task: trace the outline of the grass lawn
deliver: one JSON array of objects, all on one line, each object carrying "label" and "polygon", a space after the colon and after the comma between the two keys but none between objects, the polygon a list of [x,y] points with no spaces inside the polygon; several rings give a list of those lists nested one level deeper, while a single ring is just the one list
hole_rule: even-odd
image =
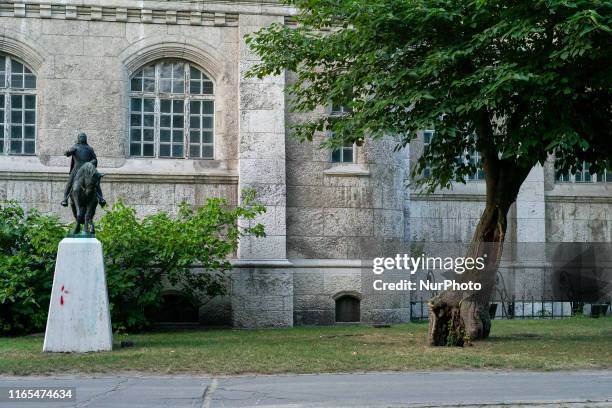
[{"label": "grass lawn", "polygon": [[81,354],[55,354],[41,353],[43,337],[0,338],[0,374],[16,375],[121,372],[133,371],[164,374],[176,373],[225,374],[262,373],[299,373],[429,369],[436,370],[451,368],[522,369],[545,370],[612,368],[612,318],[572,318],[561,320],[494,321],[490,339],[464,348],[434,348],[426,346],[427,323],[414,323],[394,326],[390,328],[374,328],[366,326],[312,327],[260,330],[206,330],[152,333],[133,335],[116,335],[114,341],[130,340],[135,343],[133,348],[117,348],[112,352]]}]

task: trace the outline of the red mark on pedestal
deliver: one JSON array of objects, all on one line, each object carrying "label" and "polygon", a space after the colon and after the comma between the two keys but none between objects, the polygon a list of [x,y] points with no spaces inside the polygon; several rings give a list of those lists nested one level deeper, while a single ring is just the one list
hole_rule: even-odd
[{"label": "red mark on pedestal", "polygon": [[[62,294],[60,297],[60,305],[64,306],[64,298]],[[64,285],[62,285],[61,290],[62,293],[68,294],[69,292],[66,290],[65,289]]]}]

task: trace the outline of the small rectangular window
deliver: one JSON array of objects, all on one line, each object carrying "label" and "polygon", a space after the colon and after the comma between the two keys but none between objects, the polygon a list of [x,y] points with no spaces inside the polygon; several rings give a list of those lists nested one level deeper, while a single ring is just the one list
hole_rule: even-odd
[{"label": "small rectangular window", "polygon": [[[331,161],[335,163],[350,163],[354,162],[354,151],[355,147],[354,143],[347,143],[340,147],[332,150],[331,155]],[[330,132],[330,137],[333,137],[334,133]]]},{"label": "small rectangular window", "polygon": [[[461,165],[469,164],[476,167],[475,173],[468,176],[467,181],[481,181],[485,179],[484,169],[482,169],[480,152],[476,150],[472,150],[456,157],[458,164]],[[434,136],[434,130],[424,130],[422,134],[424,150],[430,145]],[[423,177],[430,177],[432,173],[430,164],[428,162],[426,166],[423,170]],[[468,160],[466,156],[470,156]]]},{"label": "small rectangular window", "polygon": [[190,147],[189,151],[190,157],[199,158],[212,158],[214,149],[212,136],[213,132],[214,122],[212,111],[214,110],[212,101],[192,101],[190,105],[190,130],[189,141]]},{"label": "small rectangular window", "polygon": [[[430,144],[433,137],[434,131],[432,130],[427,130],[423,131],[423,149],[425,150]],[[427,164],[423,170],[423,177],[427,178],[431,177],[431,173],[432,175],[430,163],[427,163]]]},{"label": "small rectangular window", "polygon": [[184,100],[160,100],[160,157],[183,157],[184,129]]},{"label": "small rectangular window", "polygon": [[350,108],[348,106],[335,103],[332,103],[331,112],[332,114],[336,115],[340,115],[345,114],[350,112]]},{"label": "small rectangular window", "polygon": [[[35,96],[33,95],[11,95],[10,123],[9,144],[9,152],[13,154],[34,154],[35,152]],[[3,119],[5,109],[3,109]]]},{"label": "small rectangular window", "polygon": [[563,173],[559,175],[558,175],[556,179],[556,181],[560,183],[564,183],[571,182],[571,175],[568,173]]},{"label": "small rectangular window", "polygon": [[482,170],[481,163],[481,157],[479,152],[475,150],[473,150],[470,154],[469,163],[477,167],[477,168],[476,172],[468,177],[468,180],[475,181],[484,180],[484,171]]},{"label": "small rectangular window", "polygon": [[334,149],[332,152],[332,162],[341,163],[354,163],[354,144],[345,144],[342,148]]},{"label": "small rectangular window", "polygon": [[130,101],[130,156],[139,156],[150,157],[154,156],[154,103],[154,99],[150,98],[137,98],[133,97]]},{"label": "small rectangular window", "polygon": [[582,168],[579,172],[578,170],[575,175],[574,174],[576,184],[577,183],[582,183],[591,182],[593,181],[591,173],[589,171],[590,165],[591,164],[587,162],[583,162]]},{"label": "small rectangular window", "polygon": [[602,170],[593,177],[598,182],[604,183],[612,181],[612,172],[609,171],[605,169],[603,170]]}]

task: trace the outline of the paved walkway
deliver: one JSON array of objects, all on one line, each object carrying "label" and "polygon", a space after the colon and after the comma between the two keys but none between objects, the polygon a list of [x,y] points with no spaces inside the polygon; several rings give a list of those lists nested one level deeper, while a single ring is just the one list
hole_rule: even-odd
[{"label": "paved walkway", "polygon": [[72,403],[26,402],[10,403],[0,401],[0,407],[31,408],[53,407],[130,408],[186,407],[209,408],[229,407],[233,408],[254,407],[278,408],[363,407],[444,407],[454,406],[475,407],[612,407],[612,370],[600,371],[547,372],[471,371],[384,373],[228,377],[174,376],[170,377],[125,375],[92,377],[0,377],[0,387],[76,387],[77,401]]}]

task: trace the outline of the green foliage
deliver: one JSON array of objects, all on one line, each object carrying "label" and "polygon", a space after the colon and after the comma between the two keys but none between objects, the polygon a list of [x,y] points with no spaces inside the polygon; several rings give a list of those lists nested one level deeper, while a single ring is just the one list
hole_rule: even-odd
[{"label": "green foliage", "polygon": [[44,330],[46,322],[55,263],[55,258],[58,244],[65,234],[65,228],[56,217],[41,214],[35,210],[26,212],[14,202],[0,202],[0,334],[19,334]]},{"label": "green foliage", "polygon": [[[239,228],[239,220],[249,221],[265,211],[264,207],[253,202],[255,192],[249,191],[244,194],[241,206],[231,208],[225,200],[220,198],[209,199],[204,206],[194,209],[183,202],[177,216],[173,217],[163,211],[138,219],[134,210],[119,202],[101,218],[97,225],[96,237],[102,242],[105,255],[111,314],[114,328],[119,330],[138,331],[150,325],[152,315],[160,306],[163,285],[168,283],[177,288],[197,307],[203,300],[226,293],[225,274],[231,267],[228,257],[236,251],[240,237],[246,234],[264,236],[262,224]],[[191,266],[198,266],[197,272],[192,270]]]},{"label": "green foliage", "polygon": [[[177,215],[173,216],[163,211],[138,219],[134,209],[119,202],[103,215],[98,223],[96,236],[103,244],[112,323],[116,330],[139,331],[152,324],[152,314],[161,306],[163,286],[169,284],[177,288],[196,306],[202,305],[203,300],[224,294],[226,290],[225,273],[231,269],[230,257],[236,251],[240,237],[248,234],[260,237],[265,235],[263,225],[259,224],[252,225],[252,219],[266,211],[263,206],[254,202],[254,191],[244,191],[241,206],[230,207],[224,199],[217,198],[209,199],[204,206],[195,209],[183,202]],[[25,211],[15,203],[0,203],[0,334],[18,334],[42,331],[45,327],[58,245],[69,229],[55,217],[41,214],[35,210]]]},{"label": "green foliage", "polygon": [[[462,182],[477,169],[469,160],[471,151],[481,151],[487,183],[498,176],[496,169],[505,168],[506,178],[521,181],[535,164],[544,162],[550,154],[556,155],[558,172],[577,171],[587,160],[593,173],[612,168],[612,99],[610,88],[612,57],[612,2],[608,0],[471,0],[288,0],[299,11],[294,25],[274,24],[247,37],[248,44],[262,57],[262,62],[250,70],[250,75],[261,77],[289,70],[295,72],[296,81],[289,86],[293,111],[308,112],[334,101],[348,106],[352,110],[344,116],[308,118],[295,126],[295,135],[302,140],[311,140],[315,133],[330,130],[334,135],[325,145],[331,147],[369,137],[395,136],[399,149],[415,138],[418,130],[435,128],[436,136],[413,169],[413,179],[432,190],[437,187],[447,187],[454,181]],[[431,177],[419,177],[426,166],[431,167]]]}]

